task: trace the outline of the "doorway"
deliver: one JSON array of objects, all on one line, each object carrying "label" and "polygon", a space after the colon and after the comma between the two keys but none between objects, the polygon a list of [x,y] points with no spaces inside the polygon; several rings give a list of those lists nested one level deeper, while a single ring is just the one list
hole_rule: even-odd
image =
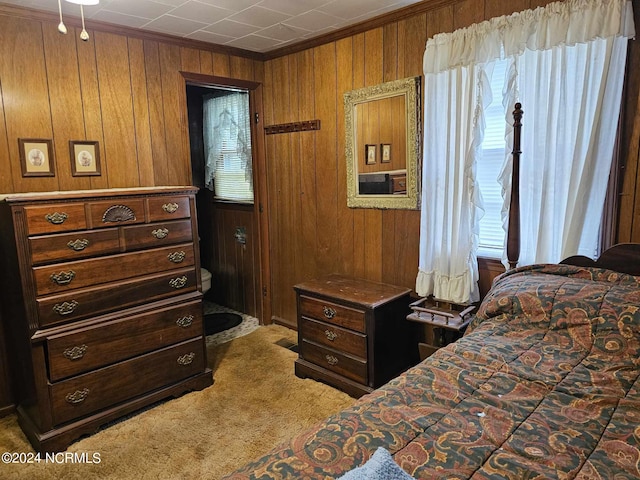
[{"label": "doorway", "polygon": [[[237,199],[220,193],[225,188],[218,174],[214,180],[209,181],[212,163],[212,128],[211,104],[234,95],[249,95],[247,114],[252,121],[260,110],[260,84],[224,78],[194,75],[190,79],[189,74],[183,73],[186,83],[187,108],[191,157],[192,183],[200,189],[196,197],[200,243],[201,266],[212,273],[211,289],[206,293],[205,299],[220,305],[258,318],[261,323],[270,323],[270,312],[267,292],[268,258],[261,253],[267,251],[262,246],[266,238],[266,222],[262,222],[261,213],[264,209],[260,177],[263,144],[254,121],[249,122],[250,158],[249,173],[253,191],[253,198],[244,197]],[[223,161],[219,151],[215,150],[216,155]],[[236,181],[234,176],[225,185]],[[207,168],[207,156],[209,156],[209,168]],[[225,166],[229,158],[224,157]]]}]

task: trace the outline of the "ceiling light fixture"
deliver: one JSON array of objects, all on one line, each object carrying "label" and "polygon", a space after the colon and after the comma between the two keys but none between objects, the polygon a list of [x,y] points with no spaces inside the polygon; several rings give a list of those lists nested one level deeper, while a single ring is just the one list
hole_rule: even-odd
[{"label": "ceiling light fixture", "polygon": [[[80,34],[80,38],[84,41],[89,41],[89,35],[85,28],[85,24],[83,7],[86,5],[98,5],[100,0],[66,0],[67,2],[75,4],[80,5],[81,18],[82,24],[82,30]],[[62,1],[58,0],[59,12],[60,18],[60,22],[58,26],[58,31],[63,34],[67,34],[67,29],[62,20],[62,15],[61,2]]]}]

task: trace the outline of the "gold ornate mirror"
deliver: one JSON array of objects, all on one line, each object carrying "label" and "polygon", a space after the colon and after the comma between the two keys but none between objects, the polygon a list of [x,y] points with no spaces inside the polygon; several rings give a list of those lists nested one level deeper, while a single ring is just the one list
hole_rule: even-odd
[{"label": "gold ornate mirror", "polygon": [[419,133],[420,91],[420,77],[413,77],[355,90],[344,94],[346,130],[347,200],[348,207],[395,209],[417,209],[419,205],[419,163],[420,141]]}]

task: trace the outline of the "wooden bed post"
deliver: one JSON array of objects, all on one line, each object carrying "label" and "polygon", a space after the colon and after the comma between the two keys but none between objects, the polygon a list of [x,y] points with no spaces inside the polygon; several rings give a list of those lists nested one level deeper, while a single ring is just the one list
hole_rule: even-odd
[{"label": "wooden bed post", "polygon": [[513,122],[514,132],[512,159],[512,171],[510,200],[509,215],[507,237],[507,256],[510,268],[515,268],[519,259],[520,251],[520,206],[519,183],[519,168],[521,149],[521,122],[523,111],[521,107],[521,103],[516,103],[513,113],[514,123]]}]

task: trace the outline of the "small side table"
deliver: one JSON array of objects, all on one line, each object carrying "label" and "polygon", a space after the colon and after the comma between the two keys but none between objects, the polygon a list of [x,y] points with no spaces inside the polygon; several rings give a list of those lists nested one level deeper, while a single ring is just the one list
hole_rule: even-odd
[{"label": "small side table", "polygon": [[473,317],[472,313],[475,308],[473,304],[458,304],[444,300],[440,300],[430,296],[418,300],[410,305],[412,313],[407,316],[408,320],[422,324],[424,328],[424,341],[418,344],[420,360],[423,360],[440,348],[459,339]]}]

